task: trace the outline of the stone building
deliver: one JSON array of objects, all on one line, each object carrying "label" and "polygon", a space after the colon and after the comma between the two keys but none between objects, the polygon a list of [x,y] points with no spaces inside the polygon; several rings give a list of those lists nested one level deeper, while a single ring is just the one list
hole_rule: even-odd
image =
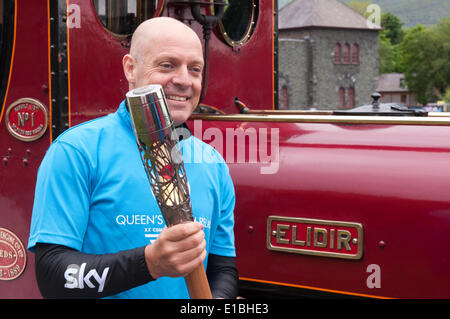
[{"label": "stone building", "polygon": [[278,50],[278,67],[279,109],[348,109],[371,102],[370,95],[377,89],[378,65],[378,34],[379,28],[364,17],[338,0],[294,0],[279,11],[278,24],[279,29]]},{"label": "stone building", "polygon": [[416,94],[409,91],[408,88],[404,82],[404,74],[398,73],[387,73],[385,74],[380,74],[378,83],[378,87],[376,91],[381,94],[381,102],[386,103],[400,103],[408,107],[417,107],[420,105],[416,100]]}]

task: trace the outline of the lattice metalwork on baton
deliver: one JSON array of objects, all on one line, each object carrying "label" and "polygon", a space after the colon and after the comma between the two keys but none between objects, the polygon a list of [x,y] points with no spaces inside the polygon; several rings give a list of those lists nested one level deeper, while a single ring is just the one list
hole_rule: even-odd
[{"label": "lattice metalwork on baton", "polygon": [[186,221],[193,221],[193,217],[192,212],[189,195],[189,190],[185,173],[183,162],[179,163],[171,161],[171,152],[179,152],[174,150],[179,146],[171,141],[165,143],[157,142],[150,147],[150,148],[141,141],[138,145],[142,158],[144,166],[149,178],[153,192],[164,217],[167,226],[171,226]]}]

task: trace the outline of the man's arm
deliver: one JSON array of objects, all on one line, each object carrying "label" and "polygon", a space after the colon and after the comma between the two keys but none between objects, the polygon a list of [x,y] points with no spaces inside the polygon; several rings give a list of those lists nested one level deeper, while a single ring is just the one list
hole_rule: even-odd
[{"label": "man's arm", "polygon": [[176,225],[164,229],[154,243],[146,246],[110,254],[97,255],[83,253],[68,247],[60,245],[38,243],[35,247],[36,276],[39,288],[44,298],[100,298],[112,295],[136,287],[163,276],[176,277],[185,276],[202,263],[206,255],[203,225],[195,222]]},{"label": "man's arm", "polygon": [[234,257],[229,257],[212,254],[209,254],[208,260],[207,275],[213,297],[213,298],[217,298],[234,299],[238,296],[238,272],[236,266]]},{"label": "man's arm", "polygon": [[147,268],[144,252],[145,247],[122,251],[114,254],[96,255],[83,253],[65,246],[59,245],[38,243],[35,247],[35,255],[36,275],[38,286],[44,298],[76,298],[80,299],[91,298],[100,298],[112,295],[138,286],[153,280]]}]

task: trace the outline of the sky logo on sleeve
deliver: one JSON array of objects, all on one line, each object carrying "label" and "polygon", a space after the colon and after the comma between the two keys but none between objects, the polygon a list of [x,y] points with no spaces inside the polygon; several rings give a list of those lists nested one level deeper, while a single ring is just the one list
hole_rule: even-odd
[{"label": "sky logo on sleeve", "polygon": [[64,274],[65,279],[67,280],[64,287],[70,289],[78,288],[80,289],[84,289],[85,285],[90,288],[95,288],[95,283],[99,284],[98,291],[99,293],[103,291],[106,279],[110,267],[106,267],[103,271],[101,277],[95,269],[92,269],[85,274],[86,263],[82,263],[81,266],[74,264],[69,265],[66,270]]}]

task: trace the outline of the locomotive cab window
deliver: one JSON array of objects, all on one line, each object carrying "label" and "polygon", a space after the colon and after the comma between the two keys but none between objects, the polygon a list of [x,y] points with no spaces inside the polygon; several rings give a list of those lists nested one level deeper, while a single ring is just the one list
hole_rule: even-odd
[{"label": "locomotive cab window", "polygon": [[113,34],[120,37],[130,35],[140,23],[150,18],[158,16],[162,13],[165,4],[165,0],[92,0],[99,19],[105,28]]},{"label": "locomotive cab window", "polygon": [[234,47],[243,45],[245,43],[249,40],[255,28],[258,16],[258,0],[228,0],[228,3],[225,7],[223,18],[218,25],[218,30],[225,42]]}]

